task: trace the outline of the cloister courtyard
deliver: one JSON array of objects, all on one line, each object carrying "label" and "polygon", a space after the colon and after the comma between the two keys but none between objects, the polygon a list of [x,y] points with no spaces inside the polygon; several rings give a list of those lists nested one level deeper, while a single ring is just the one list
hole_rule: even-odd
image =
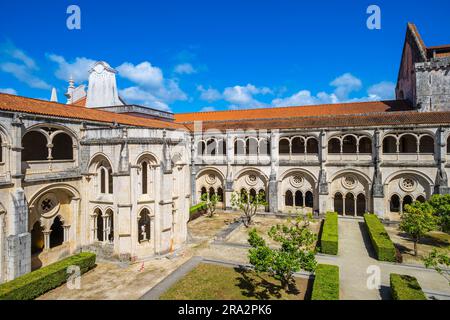
[{"label": "cloister courtyard", "polygon": [[[219,211],[212,218],[204,215],[188,223],[188,242],[186,246],[167,255],[143,261],[127,263],[97,259],[97,267],[81,276],[81,289],[71,290],[65,285],[48,292],[37,299],[224,299],[278,299],[301,300],[311,298],[312,275],[306,272],[295,273],[295,287],[285,291],[281,290],[275,281],[264,275],[257,275],[249,269],[248,249],[248,230],[240,221],[240,213]],[[446,279],[435,271],[424,267],[421,257],[435,248],[450,249],[450,236],[442,232],[432,232],[419,243],[420,257],[415,257],[412,253],[413,243],[393,224],[386,226],[387,231],[402,257],[401,263],[383,262],[377,260],[367,231],[361,218],[340,217],[338,221],[339,231],[339,253],[335,256],[316,252],[316,259],[320,263],[338,266],[340,271],[340,300],[370,300],[391,299],[389,277],[391,273],[410,275],[417,279],[428,299],[450,300],[450,287]],[[286,222],[289,216],[283,215],[260,214],[255,216],[251,228],[255,228],[267,240],[269,245],[276,245],[266,235],[271,226]],[[368,267],[378,266],[381,274],[381,287],[370,290],[367,285]],[[322,218],[311,220],[310,230],[318,236],[321,231]]]}]

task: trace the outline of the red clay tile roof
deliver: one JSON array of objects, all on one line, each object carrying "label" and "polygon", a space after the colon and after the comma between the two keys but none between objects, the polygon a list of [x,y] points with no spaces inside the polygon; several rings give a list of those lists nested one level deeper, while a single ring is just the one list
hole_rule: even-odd
[{"label": "red clay tile roof", "polygon": [[116,122],[124,125],[157,128],[178,129],[186,129],[183,125],[169,122],[121,114],[71,105],[64,104],[29,98],[7,94],[0,93],[0,110],[7,111],[57,117],[83,120],[99,122],[112,123]]},{"label": "red clay tile roof", "polygon": [[[363,115],[339,115],[321,116],[297,117],[273,119],[240,120],[228,121],[211,121],[202,123],[202,130],[217,130],[223,132],[227,130],[247,130],[251,129],[255,130],[264,129],[309,129],[359,127],[373,127],[388,126],[393,128],[411,125],[450,125],[450,112],[428,112],[406,111],[400,111],[389,113],[375,113]],[[192,131],[194,130],[194,123],[189,123],[185,126]]]},{"label": "red clay tile roof", "polygon": [[399,111],[407,111],[413,109],[406,101],[383,101],[369,102],[347,103],[306,106],[269,108],[238,110],[233,110],[210,112],[203,112],[175,114],[175,122],[186,123],[196,121],[214,121],[237,120],[270,119],[297,117],[302,117],[338,115],[363,114]]},{"label": "red clay tile roof", "polygon": [[78,100],[71,104],[77,106],[85,107],[87,98],[86,96]]}]

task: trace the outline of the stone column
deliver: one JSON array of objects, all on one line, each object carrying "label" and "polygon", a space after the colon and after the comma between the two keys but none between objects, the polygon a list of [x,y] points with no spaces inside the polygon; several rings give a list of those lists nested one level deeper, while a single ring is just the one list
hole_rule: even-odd
[{"label": "stone column", "polygon": [[80,213],[80,198],[74,197],[72,197],[71,200],[70,204],[72,212],[73,217],[72,222],[73,228],[68,229],[68,239],[71,239],[73,242],[73,248],[78,248],[76,247],[81,246],[84,244],[82,240],[83,236],[78,237],[78,233],[81,233],[80,226],[81,224],[82,226],[82,217]]},{"label": "stone column", "polygon": [[156,246],[157,253],[162,254],[168,253],[173,248],[173,244],[171,236],[172,235],[173,217],[172,213],[173,207],[173,178],[172,176],[173,172],[172,163],[170,157],[170,148],[168,140],[166,138],[166,132],[164,132],[163,155],[163,164],[161,181],[160,186],[160,193],[159,212],[160,216],[159,221],[161,229],[159,245]]},{"label": "stone column", "polygon": [[107,242],[107,238],[109,226],[108,225],[108,220],[109,220],[107,215],[102,215],[103,223],[103,242]]},{"label": "stone column", "polygon": [[228,210],[232,210],[232,202],[231,202],[233,191],[234,178],[232,165],[234,160],[234,148],[233,137],[228,131],[226,135],[227,153],[226,159],[227,163],[227,168],[226,179],[224,187],[225,197],[225,209]]},{"label": "stone column", "polygon": [[44,240],[44,246],[43,250],[46,251],[48,251],[50,248],[50,238],[51,230],[45,230],[44,232],[43,230]]},{"label": "stone column", "polygon": [[5,213],[0,207],[0,283],[3,283],[5,279],[6,270],[4,270],[4,261],[6,260],[4,246],[4,227]]},{"label": "stone column", "polygon": [[319,213],[321,214],[325,213],[329,210],[331,210],[331,206],[328,205],[329,192],[328,188],[327,173],[325,168],[325,164],[327,160],[328,150],[327,141],[327,137],[326,133],[322,130],[319,135],[319,160],[320,168],[318,180],[319,202]]},{"label": "stone column", "polygon": [[279,157],[279,141],[280,135],[279,130],[274,130],[270,132],[270,149],[271,167],[271,171],[269,179],[269,187],[268,185],[269,192],[268,196],[269,206],[269,211],[275,213],[279,213],[280,209],[278,202],[278,179]]},{"label": "stone column", "polygon": [[11,280],[15,278],[31,271],[31,235],[28,231],[28,205],[25,196],[24,190],[21,188],[16,188],[10,195],[10,204],[8,212],[9,235],[7,239],[7,254],[8,258],[7,275],[7,280]]},{"label": "stone column", "polygon": [[436,164],[438,169],[435,181],[434,192],[436,194],[450,194],[450,189],[448,186],[448,178],[445,170],[446,160],[447,146],[447,142],[445,138],[445,132],[443,128],[439,127],[436,133],[435,140],[435,158]]},{"label": "stone column", "polygon": [[70,240],[70,227],[72,226],[68,225],[65,225],[63,226],[64,230],[64,242],[69,242]]},{"label": "stone column", "polygon": [[190,152],[191,152],[191,173],[190,171],[191,176],[190,183],[191,201],[191,205],[195,205],[199,202],[198,199],[197,195],[196,178],[198,170],[197,169],[197,142],[195,138],[193,136],[192,140]]},{"label": "stone column", "polygon": [[372,154],[373,160],[374,172],[372,188],[373,208],[373,213],[377,215],[378,217],[383,218],[385,217],[386,208],[385,207],[386,205],[384,195],[384,186],[382,181],[381,162],[381,153],[382,143],[380,137],[380,132],[377,128],[374,133],[373,142],[373,150]]}]

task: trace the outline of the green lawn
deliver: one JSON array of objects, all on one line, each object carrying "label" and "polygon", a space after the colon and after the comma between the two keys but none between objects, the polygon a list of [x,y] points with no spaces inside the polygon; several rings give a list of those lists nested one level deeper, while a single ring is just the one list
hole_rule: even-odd
[{"label": "green lawn", "polygon": [[252,271],[210,264],[200,264],[186,275],[186,276],[173,286],[160,297],[161,300],[267,300],[303,300],[309,298],[311,285],[312,283],[307,278],[295,278],[295,286],[292,286],[286,293],[280,286],[280,282],[266,275],[258,275]]}]

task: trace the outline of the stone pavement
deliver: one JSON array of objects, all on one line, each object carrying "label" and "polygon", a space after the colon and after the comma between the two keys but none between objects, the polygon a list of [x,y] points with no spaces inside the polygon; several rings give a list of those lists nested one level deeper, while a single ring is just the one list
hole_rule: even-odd
[{"label": "stone pavement", "polygon": [[[144,263],[144,269],[141,263],[135,264],[125,267],[121,267],[116,264],[100,262],[97,268],[82,276],[82,290],[69,290],[66,286],[62,286],[43,295],[38,299],[140,299],[155,299],[171,285],[180,279],[192,268],[191,264],[199,262],[196,256],[214,260],[242,264],[248,264],[248,245],[223,242],[215,242],[211,239],[200,244],[191,244],[186,246],[179,255],[169,258],[153,259]],[[368,235],[362,220],[343,218],[339,218],[339,256],[333,256],[318,254],[316,259],[321,263],[334,264],[340,267],[341,300],[374,300],[390,298],[389,279],[390,273],[408,274],[417,278],[425,293],[429,296],[435,295],[440,299],[450,299],[450,287],[445,279],[435,271],[416,266],[410,266],[376,261]],[[368,266],[376,266],[380,267],[382,285],[381,290],[368,290],[366,283],[368,277],[367,270]]]},{"label": "stone pavement", "polygon": [[[424,291],[429,294],[434,292],[438,292],[447,296],[439,297],[450,299],[450,287],[445,279],[435,271],[417,266],[409,266],[391,263],[379,262],[375,257],[372,246],[363,221],[358,219],[353,219],[339,218],[339,255],[336,257],[321,255],[317,258],[319,262],[338,265],[340,270],[341,300],[369,300],[390,299],[389,279],[390,273],[395,273],[411,275],[417,278]],[[370,266],[376,266],[380,268],[382,285],[381,289],[369,290],[366,283],[369,276],[366,269]]]}]

